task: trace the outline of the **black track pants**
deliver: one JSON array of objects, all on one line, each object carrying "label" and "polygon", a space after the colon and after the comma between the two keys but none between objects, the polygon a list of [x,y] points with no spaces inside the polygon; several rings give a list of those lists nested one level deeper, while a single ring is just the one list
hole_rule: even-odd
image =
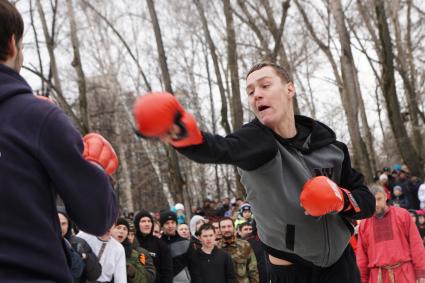
[{"label": "black track pants", "polygon": [[356,259],[353,250],[349,244],[341,257],[336,263],[331,266],[326,268],[314,267],[296,264],[285,266],[279,266],[270,264],[268,268],[270,281],[272,283],[361,283],[360,274],[356,263]]}]

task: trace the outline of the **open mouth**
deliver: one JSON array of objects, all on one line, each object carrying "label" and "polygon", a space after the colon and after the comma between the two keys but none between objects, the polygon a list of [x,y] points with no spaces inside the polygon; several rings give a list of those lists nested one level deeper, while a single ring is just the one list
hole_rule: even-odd
[{"label": "open mouth", "polygon": [[264,105],[262,105],[258,107],[258,111],[261,112],[271,107]]}]

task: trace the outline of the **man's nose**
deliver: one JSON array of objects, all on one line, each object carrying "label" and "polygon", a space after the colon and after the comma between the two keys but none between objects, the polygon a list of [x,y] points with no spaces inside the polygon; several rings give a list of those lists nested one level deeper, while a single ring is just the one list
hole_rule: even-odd
[{"label": "man's nose", "polygon": [[260,89],[255,89],[254,92],[253,97],[254,95],[254,100],[257,100],[262,99],[264,94],[262,90]]}]

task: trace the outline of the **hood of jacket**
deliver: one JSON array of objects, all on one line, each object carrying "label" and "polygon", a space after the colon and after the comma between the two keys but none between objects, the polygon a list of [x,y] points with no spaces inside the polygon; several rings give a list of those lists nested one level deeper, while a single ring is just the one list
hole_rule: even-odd
[{"label": "hood of jacket", "polygon": [[311,118],[305,116],[299,115],[295,115],[295,122],[297,133],[295,137],[287,139],[283,138],[269,128],[263,125],[258,119],[254,119],[253,123],[265,128],[272,132],[275,137],[280,143],[284,144],[288,144],[296,148],[304,153],[308,153],[314,150],[330,144],[336,142],[336,136],[334,131],[324,124]]},{"label": "hood of jacket", "polygon": [[149,212],[145,210],[141,210],[135,215],[133,223],[134,223],[134,227],[136,232],[136,236],[139,237],[148,236],[145,234],[143,234],[140,229],[139,224],[141,218],[145,217],[149,217],[152,223],[152,227],[150,232],[148,235],[153,235],[154,224],[154,220],[152,216]]},{"label": "hood of jacket", "polygon": [[11,68],[3,64],[0,64],[0,86],[1,84],[0,93],[0,104],[12,97],[19,95],[25,95],[32,94],[31,88],[25,80],[25,79],[20,76],[20,74]]}]

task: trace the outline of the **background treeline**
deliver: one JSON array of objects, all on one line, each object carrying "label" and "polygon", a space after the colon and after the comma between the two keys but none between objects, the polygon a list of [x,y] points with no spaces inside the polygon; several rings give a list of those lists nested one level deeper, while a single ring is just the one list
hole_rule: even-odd
[{"label": "background treeline", "polygon": [[208,197],[241,196],[243,192],[235,167],[220,165],[201,165],[191,162],[160,142],[140,140],[134,135],[131,108],[135,97],[148,91],[166,90],[175,94],[184,106],[196,116],[203,130],[225,135],[253,118],[247,107],[244,81],[246,72],[252,64],[265,59],[285,66],[293,76],[297,91],[295,110],[299,113],[319,119],[335,129],[338,137],[350,146],[353,164],[370,182],[377,168],[402,161],[414,175],[424,178],[425,114],[425,3],[421,0],[288,0],[284,1],[272,0],[147,0],[143,1],[125,0],[110,1],[96,0],[19,0],[14,2],[23,14],[26,25],[24,41],[26,59],[23,73],[38,94],[53,97],[83,134],[92,131],[100,132],[112,142],[120,158],[120,168],[115,177],[121,205],[131,211],[143,208],[151,210],[167,207],[169,202],[180,202],[189,207]]}]

